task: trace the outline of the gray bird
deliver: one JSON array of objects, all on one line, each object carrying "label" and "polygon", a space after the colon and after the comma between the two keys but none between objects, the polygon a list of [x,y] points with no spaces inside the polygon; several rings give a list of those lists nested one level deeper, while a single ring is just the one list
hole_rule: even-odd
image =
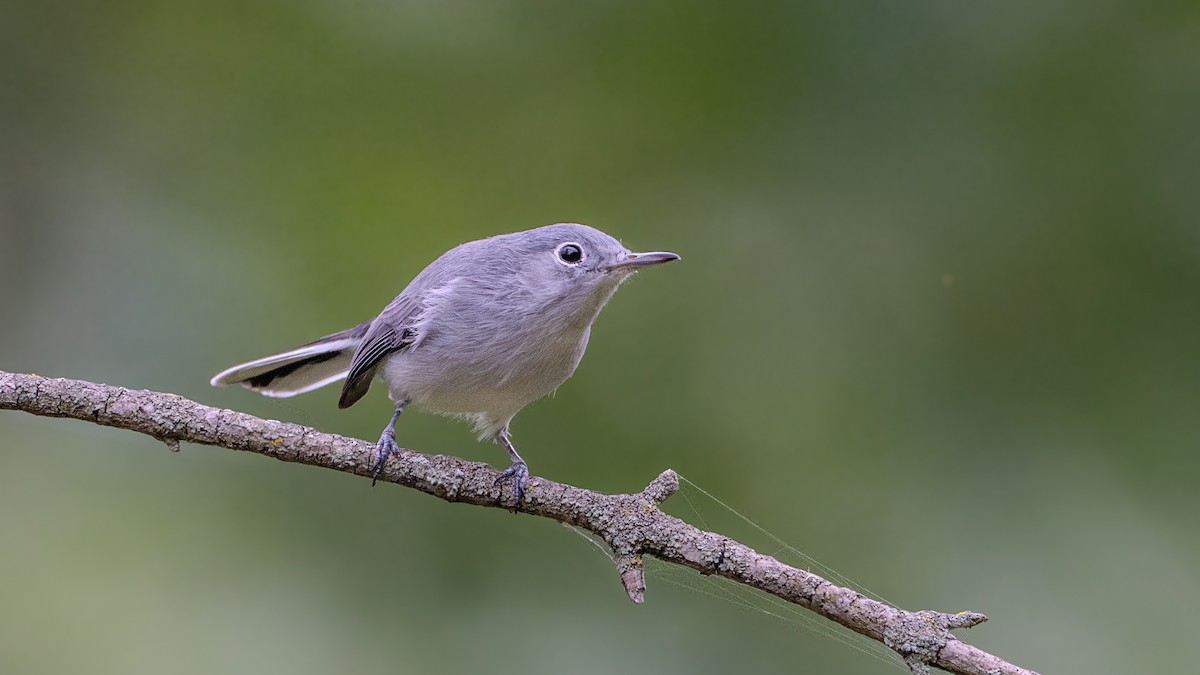
[{"label": "gray bird", "polygon": [[480,440],[491,438],[504,445],[513,463],[496,482],[512,478],[515,506],[522,503],[529,471],[509,438],[509,423],[523,407],[555,390],[573,374],[586,348],[592,323],[620,285],[641,268],[680,259],[670,252],[632,253],[609,235],[582,224],[557,224],[470,242],[451,249],[425,268],[376,318],[297,348],[229,368],[211,379],[212,386],[238,384],[269,397],[290,397],[345,379],[338,405],[345,409],[364,396],[376,375],[385,383],[396,409],[379,440],[372,474],[376,479],[389,456],[398,451],[394,423],[409,403],[432,412],[471,419]]}]

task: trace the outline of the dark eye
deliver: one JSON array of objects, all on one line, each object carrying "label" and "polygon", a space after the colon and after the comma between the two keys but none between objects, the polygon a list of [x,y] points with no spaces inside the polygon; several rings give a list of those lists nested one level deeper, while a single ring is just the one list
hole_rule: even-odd
[{"label": "dark eye", "polygon": [[569,243],[559,247],[557,252],[560,259],[569,264],[574,264],[578,263],[582,260],[583,254],[582,250],[577,244]]}]

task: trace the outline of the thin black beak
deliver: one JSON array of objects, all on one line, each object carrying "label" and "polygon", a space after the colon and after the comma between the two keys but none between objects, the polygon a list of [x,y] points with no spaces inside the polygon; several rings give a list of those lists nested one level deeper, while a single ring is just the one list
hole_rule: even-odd
[{"label": "thin black beak", "polygon": [[631,253],[627,255],[625,259],[611,265],[612,269],[632,268],[633,269],[670,262],[681,259],[679,255],[669,252],[648,252],[644,253]]}]

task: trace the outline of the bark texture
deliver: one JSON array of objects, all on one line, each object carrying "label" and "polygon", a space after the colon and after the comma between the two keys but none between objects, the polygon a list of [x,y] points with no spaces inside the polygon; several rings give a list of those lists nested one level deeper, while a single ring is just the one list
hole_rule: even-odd
[{"label": "bark texture", "polygon": [[[931,667],[966,675],[1037,675],[959,640],[951,631],[983,623],[987,617],[973,612],[906,611],[877,601],[804,570],[792,567],[717,533],[702,530],[661,511],[657,506],[679,489],[678,475],[667,469],[639,493],[608,495],[531,476],[521,512],[577,526],[600,537],[614,550],[618,576],[632,601],[642,603],[646,588],[642,558],[645,554],[707,574],[717,575],[790,601],[886,645],[900,656],[914,673],[927,673]],[[0,409],[20,410],[42,416],[71,418],[146,434],[177,450],[181,441],[256,453],[282,460],[369,476],[374,453],[373,443],[321,432],[301,425],[263,419],[234,411],[206,406],[174,394],[128,389],[90,382],[0,371]],[[378,479],[413,488],[448,501],[505,509],[512,499],[509,483],[496,487],[498,472],[486,464],[404,450],[391,458]]]}]

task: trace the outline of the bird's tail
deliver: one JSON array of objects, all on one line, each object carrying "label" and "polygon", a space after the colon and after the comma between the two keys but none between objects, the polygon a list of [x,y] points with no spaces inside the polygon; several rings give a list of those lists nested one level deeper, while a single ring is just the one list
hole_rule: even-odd
[{"label": "bird's tail", "polygon": [[238,384],[269,397],[288,397],[307,392],[346,378],[352,358],[371,322],[367,322],[350,329],[326,336],[296,348],[235,366],[223,371],[212,378],[211,385],[216,386]]}]

